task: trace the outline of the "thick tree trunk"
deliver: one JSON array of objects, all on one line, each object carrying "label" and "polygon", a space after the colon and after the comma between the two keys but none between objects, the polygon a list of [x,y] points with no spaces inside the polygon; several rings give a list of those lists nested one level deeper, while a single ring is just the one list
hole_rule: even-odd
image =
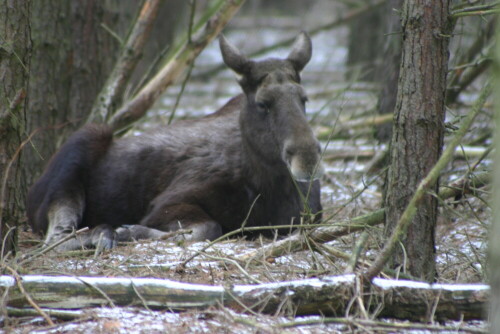
[{"label": "thick tree trunk", "polygon": [[2,85],[0,92],[0,221],[0,242],[1,247],[0,258],[10,251],[14,251],[17,232],[12,229],[17,226],[19,219],[23,213],[24,202],[21,195],[25,190],[24,178],[19,167],[20,162],[19,150],[25,130],[29,67],[30,67],[30,36],[29,15],[31,2],[27,0],[12,1],[0,0],[0,57],[0,81]]},{"label": "thick tree trunk", "polygon": [[[430,1],[422,0],[405,0],[402,11],[403,43],[402,56],[390,154],[391,162],[386,181],[384,198],[386,235],[390,235],[395,225],[411,199],[419,183],[435,164],[442,151],[445,109],[444,104],[448,55],[449,21],[448,23],[449,0]],[[402,265],[411,275],[433,281],[435,272],[435,249],[434,238],[437,215],[437,201],[432,195],[427,195],[414,218],[402,243],[404,250],[400,248],[393,260],[392,266]],[[438,191],[438,184],[434,189]]]},{"label": "thick tree trunk", "polygon": [[[120,36],[124,36],[128,25],[118,24],[123,19],[129,20],[130,16],[123,15],[120,2],[95,0],[83,1],[69,1],[49,0],[47,1],[32,1],[31,26],[33,46],[30,81],[30,93],[28,123],[28,132],[39,131],[27,147],[26,156],[27,183],[31,185],[42,171],[48,160],[65,138],[83,123],[110,70],[119,49],[119,43],[106,28]],[[137,8],[133,5],[132,10]]]}]

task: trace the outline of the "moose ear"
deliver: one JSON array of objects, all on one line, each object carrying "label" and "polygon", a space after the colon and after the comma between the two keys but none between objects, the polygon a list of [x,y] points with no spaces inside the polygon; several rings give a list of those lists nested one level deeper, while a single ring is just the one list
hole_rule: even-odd
[{"label": "moose ear", "polygon": [[249,61],[244,55],[221,34],[219,38],[219,43],[221,51],[222,56],[225,64],[234,71],[239,74],[244,75],[246,72],[248,67]]},{"label": "moose ear", "polygon": [[297,37],[294,43],[291,51],[287,58],[292,64],[295,70],[299,73],[304,68],[311,58],[312,54],[312,43],[310,38],[308,34],[303,31]]}]

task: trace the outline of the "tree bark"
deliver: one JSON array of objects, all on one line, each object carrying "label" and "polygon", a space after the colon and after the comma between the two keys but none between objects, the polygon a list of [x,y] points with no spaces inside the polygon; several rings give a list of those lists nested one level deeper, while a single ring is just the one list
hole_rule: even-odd
[{"label": "tree bark", "polygon": [[[419,183],[435,164],[442,151],[445,109],[444,104],[448,55],[449,30],[450,26],[448,21],[449,1],[406,0],[402,8],[403,46],[396,107],[390,153],[390,165],[386,180],[383,205],[386,209],[385,222],[385,235],[390,236],[401,215],[407,206]],[[434,239],[437,214],[437,200],[430,195],[426,195],[402,242],[404,249],[399,248],[392,260],[392,266],[403,265],[403,270],[416,277],[431,281],[435,274],[435,248]],[[437,192],[439,184],[433,188]]]},{"label": "tree bark", "polygon": [[[20,277],[23,289],[39,307],[51,309],[76,309],[106,305],[117,306],[127,306],[132,305],[183,310],[193,308],[204,308],[220,304],[241,311],[251,310],[274,314],[284,311],[290,315],[319,314],[345,314],[352,304],[350,312],[355,313],[356,303],[351,304],[352,300],[362,293],[366,310],[374,310],[379,307],[377,316],[411,320],[480,319],[484,318],[484,307],[490,295],[489,286],[482,284],[429,284],[421,282],[382,279],[378,278],[365,285],[353,274],[345,275],[252,285],[216,286],[178,282],[164,279],[140,278],[79,277],[26,275]],[[25,296],[13,276],[0,276],[0,291],[5,297],[5,305],[18,308],[28,306]]]},{"label": "tree bark", "polygon": [[27,183],[32,184],[42,171],[48,160],[62,142],[84,122],[113,64],[120,45],[116,39],[106,28],[119,35],[124,35],[125,25],[119,24],[121,19],[129,19],[120,8],[121,2],[95,0],[83,1],[70,1],[49,0],[45,1],[32,1],[31,24],[33,47],[29,88],[30,92],[27,132],[39,131],[30,144],[26,148],[26,165]]},{"label": "tree bark", "polygon": [[23,176],[19,167],[21,163],[20,154],[20,148],[26,124],[26,114],[31,47],[29,18],[31,1],[26,0],[12,1],[0,0],[0,57],[0,81],[2,85],[0,92],[0,219],[0,242],[1,247],[0,258],[10,251],[15,250],[17,232],[14,230],[23,214],[24,202],[21,195],[26,189]]}]

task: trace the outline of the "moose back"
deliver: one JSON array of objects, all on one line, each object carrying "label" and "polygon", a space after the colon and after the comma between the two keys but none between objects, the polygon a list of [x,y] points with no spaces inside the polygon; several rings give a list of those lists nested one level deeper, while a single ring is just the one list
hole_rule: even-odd
[{"label": "moose back", "polygon": [[[311,58],[312,50],[311,40],[306,33],[300,33],[288,57],[284,59],[249,60],[222,36],[219,40],[221,52],[226,65],[241,76],[239,82],[243,93],[233,98],[217,112],[197,120],[180,121],[155,133],[113,140],[111,129],[104,125],[88,125],[73,134],[50,161],[43,174],[28,192],[27,211],[29,222],[35,231],[45,234],[45,244],[52,244],[77,229],[87,226],[91,228],[89,232],[59,245],[58,250],[67,250],[85,247],[113,247],[117,241],[148,238],[160,238],[168,232],[183,229],[193,230],[187,238],[191,240],[213,239],[240,226],[268,226],[297,224],[305,217],[309,220],[319,219],[321,213],[319,176],[323,173],[320,161],[320,147],[306,119],[305,112],[306,94],[300,83],[300,73]],[[289,228],[278,232],[289,232]]]}]

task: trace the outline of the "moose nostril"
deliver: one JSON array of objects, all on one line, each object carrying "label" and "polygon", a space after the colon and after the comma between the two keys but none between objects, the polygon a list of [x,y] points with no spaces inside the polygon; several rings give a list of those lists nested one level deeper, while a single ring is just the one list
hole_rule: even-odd
[{"label": "moose nostril", "polygon": [[285,151],[287,159],[289,159],[293,156],[295,155],[296,151],[297,150],[293,147],[289,146],[285,148]]}]

